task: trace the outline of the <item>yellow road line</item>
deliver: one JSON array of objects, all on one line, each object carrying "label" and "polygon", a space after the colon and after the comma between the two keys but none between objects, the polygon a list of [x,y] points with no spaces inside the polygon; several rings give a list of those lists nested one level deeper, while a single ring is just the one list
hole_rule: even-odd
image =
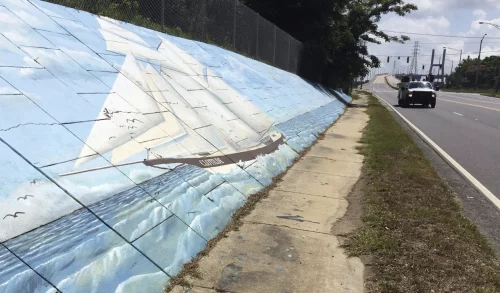
[{"label": "yellow road line", "polygon": [[496,108],[494,108],[483,106],[472,104],[460,102],[450,100],[439,98],[437,99],[440,100],[454,103],[466,105],[474,107],[482,108],[486,109],[500,112],[500,109]]}]

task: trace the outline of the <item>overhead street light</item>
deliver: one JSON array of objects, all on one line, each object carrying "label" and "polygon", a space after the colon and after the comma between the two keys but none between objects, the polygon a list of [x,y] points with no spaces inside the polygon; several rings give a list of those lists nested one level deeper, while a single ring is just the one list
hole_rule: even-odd
[{"label": "overhead street light", "polygon": [[500,30],[500,25],[494,24],[495,23],[485,22],[479,22],[479,24],[485,24],[490,25]]}]

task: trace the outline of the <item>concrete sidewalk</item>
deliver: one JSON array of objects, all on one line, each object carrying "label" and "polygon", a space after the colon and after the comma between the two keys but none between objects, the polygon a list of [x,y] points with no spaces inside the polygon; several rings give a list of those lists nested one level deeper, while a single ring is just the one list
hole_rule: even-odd
[{"label": "concrete sidewalk", "polygon": [[[243,219],[244,223],[238,231],[230,232],[227,238],[222,239],[210,253],[199,262],[200,278],[189,277],[187,280],[194,288],[175,287],[173,292],[207,293],[220,292],[248,293],[253,292],[309,292],[364,292],[363,276],[364,266],[358,258],[348,258],[340,247],[338,234],[345,233],[334,228],[334,224],[345,215],[349,204],[346,199],[361,173],[363,157],[357,153],[358,141],[369,118],[363,107],[349,109],[312,149],[286,173],[282,181],[270,192],[269,197],[261,201],[250,215]],[[361,99],[358,104],[367,103]]]}]

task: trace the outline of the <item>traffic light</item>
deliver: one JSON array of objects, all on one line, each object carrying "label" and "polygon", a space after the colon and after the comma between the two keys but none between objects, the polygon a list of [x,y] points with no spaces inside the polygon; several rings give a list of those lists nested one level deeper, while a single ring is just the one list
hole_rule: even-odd
[{"label": "traffic light", "polygon": [[391,62],[390,61],[390,57],[387,57],[387,63]]},{"label": "traffic light", "polygon": [[410,59],[410,57],[407,57],[407,63],[409,63]]},{"label": "traffic light", "polygon": [[398,56],[398,60],[400,60],[400,56]]},{"label": "traffic light", "polygon": [[425,65],[422,65],[422,70],[426,69],[425,68]]}]

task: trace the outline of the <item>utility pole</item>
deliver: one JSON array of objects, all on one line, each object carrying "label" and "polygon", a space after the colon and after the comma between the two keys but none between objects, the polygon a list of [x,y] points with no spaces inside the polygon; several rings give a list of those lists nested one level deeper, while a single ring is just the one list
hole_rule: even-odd
[{"label": "utility pole", "polygon": [[480,59],[482,47],[482,44],[484,39],[487,34],[485,34],[482,38],[480,44],[480,46],[478,58],[478,66],[476,68],[476,75],[475,86],[475,90],[477,90],[479,74],[480,64]]},{"label": "utility pole", "polygon": [[444,48],[443,53],[441,68],[441,76],[443,84],[444,84],[445,63],[446,59],[446,48],[445,50]]},{"label": "utility pole", "polygon": [[435,53],[435,49],[433,49],[432,52],[431,59],[431,63],[429,67],[429,74],[430,76],[433,72],[434,64]]}]

